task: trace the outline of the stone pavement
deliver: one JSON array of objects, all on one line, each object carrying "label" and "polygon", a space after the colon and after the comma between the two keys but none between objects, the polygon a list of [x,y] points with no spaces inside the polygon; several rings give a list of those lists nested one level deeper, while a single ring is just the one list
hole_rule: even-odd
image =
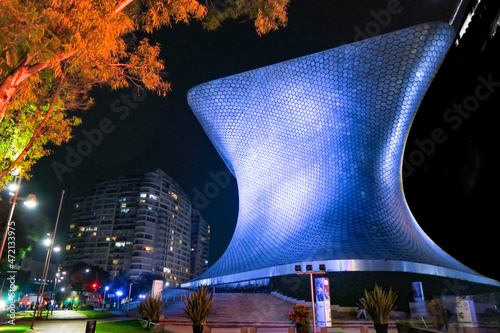
[{"label": "stone pavement", "polygon": [[[134,314],[131,310],[130,316],[126,316],[126,312],[120,311],[107,311],[120,316],[118,317],[91,319],[87,318],[84,314],[69,310],[56,310],[46,321],[45,317],[35,320],[33,330],[30,329],[25,332],[66,333],[84,333],[87,325],[87,321],[92,320],[96,320],[97,323],[104,322],[124,320],[127,320],[135,318]],[[32,318],[21,318],[16,320],[16,325],[26,325],[30,326],[32,322]],[[9,332],[6,327],[2,327],[2,332]],[[15,331],[13,326],[11,332]]]}]

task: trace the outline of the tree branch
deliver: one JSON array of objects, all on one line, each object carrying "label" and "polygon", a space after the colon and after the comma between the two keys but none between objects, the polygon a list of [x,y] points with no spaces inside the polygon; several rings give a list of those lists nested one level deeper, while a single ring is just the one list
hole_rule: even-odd
[{"label": "tree branch", "polygon": [[117,13],[121,11],[129,5],[136,0],[122,0],[115,8],[115,13]]},{"label": "tree branch", "polygon": [[[9,102],[12,97],[20,84],[33,75],[49,66],[51,62],[49,61],[40,62],[33,65],[29,65],[29,63],[26,59],[22,59],[24,60],[19,62],[20,64],[13,72],[13,73],[6,77],[0,85],[0,122],[2,121]],[[56,57],[56,61],[60,62],[69,58],[77,52],[73,51],[71,52],[61,54]]]}]

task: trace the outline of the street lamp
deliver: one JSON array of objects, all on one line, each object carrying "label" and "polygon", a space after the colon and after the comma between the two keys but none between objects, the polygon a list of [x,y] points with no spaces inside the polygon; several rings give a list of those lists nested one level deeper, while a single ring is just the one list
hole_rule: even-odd
[{"label": "street lamp", "polygon": [[102,308],[104,310],[106,299],[106,294],[109,289],[109,288],[107,285],[105,288],[103,301]]},{"label": "street lamp", "polygon": [[133,283],[134,282],[130,281],[129,286],[129,294],[128,299],[127,312],[126,316],[130,315],[128,314],[130,306],[131,290]]},{"label": "street lamp", "polygon": [[34,194],[30,194],[25,198],[19,197],[18,194],[22,177],[18,172],[14,176],[14,182],[8,186],[10,190],[13,190],[8,194],[10,195],[9,202],[12,206],[10,212],[7,222],[0,250],[0,260],[2,257],[9,229],[11,227],[14,210],[18,200],[22,200],[27,207],[32,207],[36,206],[36,197]]},{"label": "street lamp", "polygon": [[117,309],[119,309],[119,304],[120,306],[119,301],[120,297],[124,294],[123,293],[122,291],[118,291],[116,292],[117,298]]},{"label": "street lamp", "polygon": [[[43,302],[43,295],[46,281],[49,269],[51,256],[52,252],[53,246],[48,246],[47,254],[44,267],[43,275],[43,281],[38,293],[37,298],[37,302],[42,294],[42,304]],[[51,239],[48,243],[49,245],[53,245],[55,237],[57,230],[62,205],[65,192],[63,189],[62,192],[58,212],[55,224],[54,231],[51,235]],[[34,329],[34,323],[36,315],[36,309],[32,319],[31,329]],[[43,310],[43,305],[42,305],[40,314]]]}]

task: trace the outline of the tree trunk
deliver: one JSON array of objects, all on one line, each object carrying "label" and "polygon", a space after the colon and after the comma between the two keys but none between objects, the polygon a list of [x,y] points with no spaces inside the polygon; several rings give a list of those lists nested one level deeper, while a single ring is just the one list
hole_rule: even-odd
[{"label": "tree trunk", "polygon": [[34,132],[30,140],[21,153],[16,159],[15,161],[10,164],[10,166],[0,172],[0,179],[2,178],[16,166],[18,162],[20,162],[28,153],[33,146],[36,140],[42,133],[45,126],[53,111],[56,102],[59,95],[60,89],[64,80],[67,71],[67,67],[66,67],[57,85],[55,92],[48,110],[42,121]]}]

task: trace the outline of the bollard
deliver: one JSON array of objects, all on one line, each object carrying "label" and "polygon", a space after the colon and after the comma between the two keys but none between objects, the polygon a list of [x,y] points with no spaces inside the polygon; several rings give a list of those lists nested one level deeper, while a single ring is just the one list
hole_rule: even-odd
[{"label": "bollard", "polygon": [[211,333],[211,328],[206,326],[204,326],[203,333]]},{"label": "bollard", "polygon": [[96,325],[96,320],[88,320],[86,324],[86,328],[85,333],[95,333]]},{"label": "bollard", "polygon": [[295,333],[295,328],[293,327],[288,327],[288,333]]},{"label": "bollard", "polygon": [[257,333],[257,328],[254,327],[250,327],[250,328],[249,332],[252,333]]},{"label": "bollard", "polygon": [[247,333],[247,328],[245,327],[241,327],[240,329],[240,333]]},{"label": "bollard", "polygon": [[327,333],[328,331],[327,332],[327,327],[321,327],[320,329],[320,333]]},{"label": "bollard", "polygon": [[361,333],[368,333],[369,331],[368,326],[362,326],[361,329]]}]

